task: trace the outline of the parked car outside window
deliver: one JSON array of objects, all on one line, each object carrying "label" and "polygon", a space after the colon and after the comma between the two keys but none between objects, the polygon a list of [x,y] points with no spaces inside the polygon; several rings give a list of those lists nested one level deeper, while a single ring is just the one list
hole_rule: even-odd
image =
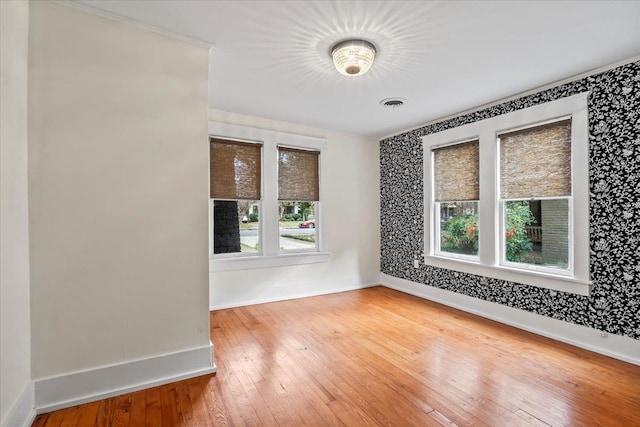
[{"label": "parked car outside window", "polygon": [[315,228],[315,219],[311,219],[313,220],[304,221],[299,224],[299,228]]}]

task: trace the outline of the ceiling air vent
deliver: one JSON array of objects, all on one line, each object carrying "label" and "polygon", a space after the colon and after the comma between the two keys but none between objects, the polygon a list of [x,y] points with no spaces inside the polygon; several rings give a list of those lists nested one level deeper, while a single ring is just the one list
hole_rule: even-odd
[{"label": "ceiling air vent", "polygon": [[387,98],[380,101],[380,105],[384,106],[383,107],[395,109],[403,106],[406,100],[402,98]]}]

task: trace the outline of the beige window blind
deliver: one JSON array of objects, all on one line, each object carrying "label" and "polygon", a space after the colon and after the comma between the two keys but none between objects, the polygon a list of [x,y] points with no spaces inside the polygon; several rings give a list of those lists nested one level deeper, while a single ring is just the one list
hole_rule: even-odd
[{"label": "beige window blind", "polygon": [[570,119],[498,135],[500,139],[500,178],[501,198],[506,199],[512,199],[567,196],[571,196],[571,119]]},{"label": "beige window blind", "polygon": [[216,199],[243,200],[261,200],[261,144],[247,143],[210,138],[210,197]]},{"label": "beige window blind", "polygon": [[284,147],[278,147],[278,196],[279,200],[295,201],[319,201],[319,151],[302,150]]},{"label": "beige window blind", "polygon": [[473,201],[479,199],[479,140],[472,141],[434,149],[433,151],[434,159],[434,180],[435,200],[439,202],[452,201]]}]

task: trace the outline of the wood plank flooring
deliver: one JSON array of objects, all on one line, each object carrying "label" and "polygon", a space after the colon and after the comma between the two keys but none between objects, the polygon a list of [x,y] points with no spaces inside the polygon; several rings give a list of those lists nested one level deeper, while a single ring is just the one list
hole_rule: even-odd
[{"label": "wood plank flooring", "polygon": [[149,389],[38,416],[33,425],[50,427],[69,426],[369,426],[384,425],[417,426],[640,426],[640,367],[583,350],[383,287],[376,287],[363,290],[211,312],[211,338],[214,343],[218,373]]}]

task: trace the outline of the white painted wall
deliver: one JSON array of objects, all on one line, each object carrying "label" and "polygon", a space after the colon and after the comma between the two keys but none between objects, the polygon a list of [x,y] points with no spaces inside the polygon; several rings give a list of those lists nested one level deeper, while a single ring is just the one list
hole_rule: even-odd
[{"label": "white painted wall", "polygon": [[25,416],[31,411],[33,403],[30,363],[31,355],[30,333],[28,196],[27,153],[27,82],[29,6],[28,1],[1,1],[0,6],[0,71],[1,75],[0,100],[0,339],[0,425],[18,425],[25,421]]},{"label": "white painted wall", "polygon": [[323,138],[327,140],[328,172],[326,199],[323,204],[330,257],[326,263],[220,272],[212,272],[210,278],[210,305],[212,309],[342,291],[379,283],[380,260],[379,195],[379,145],[376,140],[354,135],[344,134],[261,118],[241,115],[217,110],[210,110],[209,115],[210,120],[276,131]]},{"label": "white painted wall", "polygon": [[208,286],[208,174],[207,95],[208,47],[186,41],[54,2],[32,2],[30,17],[29,112],[29,197],[31,242],[32,370],[35,380],[82,370],[90,370],[209,345]]}]

